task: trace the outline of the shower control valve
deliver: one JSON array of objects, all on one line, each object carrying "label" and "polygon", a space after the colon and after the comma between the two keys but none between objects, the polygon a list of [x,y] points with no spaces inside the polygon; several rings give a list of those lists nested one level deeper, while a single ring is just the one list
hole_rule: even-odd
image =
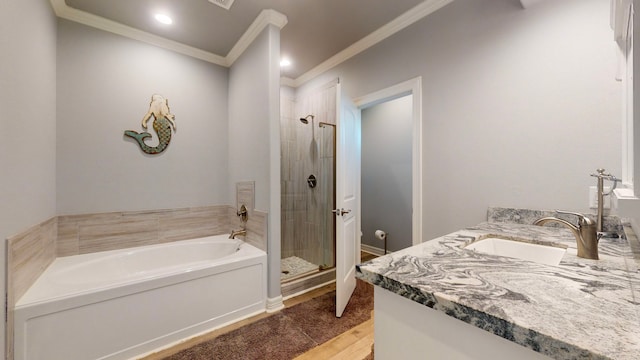
[{"label": "shower control valve", "polygon": [[241,205],[240,210],[237,211],[237,216],[241,218],[242,222],[247,222],[248,218],[248,212],[246,207],[243,203],[243,205]]}]

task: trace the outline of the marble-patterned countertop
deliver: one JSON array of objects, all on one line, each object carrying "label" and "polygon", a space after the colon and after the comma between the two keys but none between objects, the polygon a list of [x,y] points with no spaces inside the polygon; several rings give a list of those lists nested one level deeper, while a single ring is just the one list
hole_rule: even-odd
[{"label": "marble-patterned countertop", "polygon": [[[618,239],[602,238],[599,245],[600,261],[577,258],[575,238],[569,229],[504,223],[483,223],[373,260],[357,266],[357,277],[414,301],[556,359],[640,359],[640,278],[637,239],[628,226],[624,227],[627,236]],[[551,242],[568,248],[560,264],[552,266],[511,258],[482,254],[462,247],[487,235],[495,235],[542,243]]]}]

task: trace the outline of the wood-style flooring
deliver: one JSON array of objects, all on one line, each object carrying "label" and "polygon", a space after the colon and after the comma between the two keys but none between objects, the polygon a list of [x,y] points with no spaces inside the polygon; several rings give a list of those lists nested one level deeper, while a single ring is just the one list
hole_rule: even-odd
[{"label": "wood-style flooring", "polygon": [[[295,360],[315,360],[319,359],[328,360],[361,360],[366,358],[371,352],[374,339],[374,321],[372,312],[372,318],[326,342],[318,346],[295,358]],[[149,355],[141,358],[138,360],[160,360],[200,343],[214,338],[272,315],[273,314],[263,313],[197,337],[189,339],[172,347]],[[335,283],[330,284],[284,301],[285,307],[290,307],[309,300],[335,290]],[[361,253],[362,263],[378,256],[363,252]]]},{"label": "wood-style flooring", "polygon": [[365,262],[373,259],[378,257],[379,256],[371,253],[361,251],[361,262]]}]

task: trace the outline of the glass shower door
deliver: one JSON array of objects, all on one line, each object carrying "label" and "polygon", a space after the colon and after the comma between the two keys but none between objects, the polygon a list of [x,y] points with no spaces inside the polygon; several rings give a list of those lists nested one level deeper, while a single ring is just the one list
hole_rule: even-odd
[{"label": "glass shower door", "polygon": [[322,200],[320,206],[321,220],[320,237],[322,256],[321,270],[335,267],[335,231],[336,221],[335,216],[332,212],[335,206],[335,127],[329,124],[324,124],[320,121],[319,142],[320,146],[319,157],[319,172],[321,175],[321,194]]}]

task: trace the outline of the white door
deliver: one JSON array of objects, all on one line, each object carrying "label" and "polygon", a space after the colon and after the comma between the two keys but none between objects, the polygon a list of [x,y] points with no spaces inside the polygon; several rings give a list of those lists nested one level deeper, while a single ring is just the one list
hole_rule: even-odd
[{"label": "white door", "polygon": [[337,84],[337,108],[338,112],[337,121],[336,208],[336,267],[336,316],[341,317],[348,302],[356,286],[355,267],[359,257],[360,238],[359,219],[358,215],[360,176],[360,110],[341,90],[341,84]]}]

